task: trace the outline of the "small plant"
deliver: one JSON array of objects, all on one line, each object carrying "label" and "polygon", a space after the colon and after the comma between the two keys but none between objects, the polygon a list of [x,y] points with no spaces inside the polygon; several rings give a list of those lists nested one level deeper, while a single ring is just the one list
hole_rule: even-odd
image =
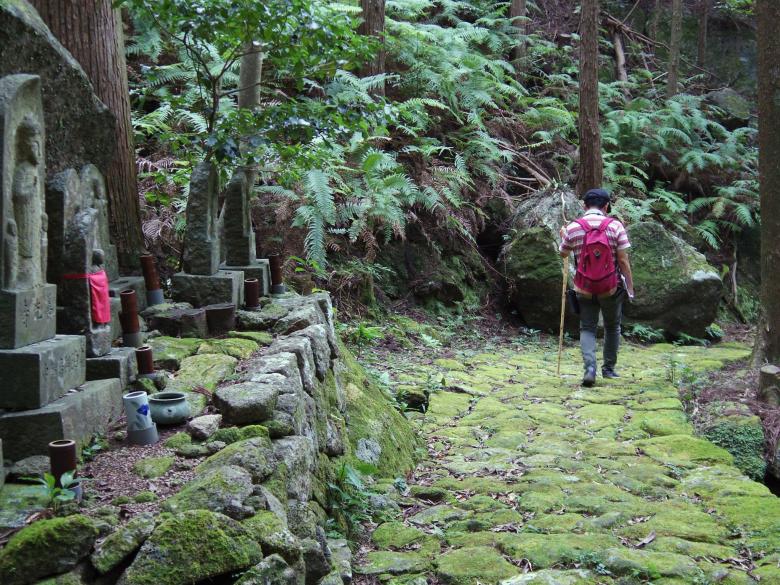
[{"label": "small plant", "polygon": [[371,345],[384,336],[383,328],[378,326],[372,326],[368,325],[363,322],[360,322],[347,333],[347,339],[349,343],[361,349],[367,346]]},{"label": "small plant", "polygon": [[711,344],[709,341],[705,339],[695,337],[684,333],[680,333],[677,340],[673,343],[676,345],[697,345],[705,347]]},{"label": "small plant", "polygon": [[[372,515],[372,509],[370,501],[371,492],[365,484],[363,471],[347,463],[343,463],[338,469],[334,481],[328,484],[329,497],[335,522],[335,526],[340,526],[346,529],[348,536],[357,535],[362,529],[362,524],[370,520]],[[362,469],[367,472],[374,469],[372,465]]]},{"label": "small plant", "polygon": [[625,335],[630,338],[634,338],[644,343],[656,343],[664,340],[664,335],[662,330],[654,328],[650,326],[637,323],[630,324],[624,330]]},{"label": "small plant", "polygon": [[83,447],[81,451],[81,458],[83,462],[88,462],[93,460],[95,456],[106,449],[108,445],[105,438],[96,434],[91,443]]},{"label": "small plant", "polygon": [[75,471],[70,471],[63,474],[60,478],[60,486],[57,486],[57,482],[55,477],[51,473],[47,472],[41,477],[26,477],[20,478],[26,481],[39,484],[44,491],[47,499],[48,507],[55,509],[68,502],[74,501],[77,495],[75,487],[82,481],[75,478]]}]

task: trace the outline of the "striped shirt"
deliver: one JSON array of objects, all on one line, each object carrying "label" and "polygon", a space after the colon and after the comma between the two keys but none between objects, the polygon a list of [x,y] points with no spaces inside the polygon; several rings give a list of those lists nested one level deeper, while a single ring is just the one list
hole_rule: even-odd
[{"label": "striped shirt", "polygon": [[[585,235],[585,230],[576,222],[572,222],[566,227],[560,247],[560,252],[573,252],[576,257],[581,251],[584,243]],[[614,218],[607,228],[606,233],[609,241],[613,248],[613,253],[616,259],[618,250],[625,250],[631,247],[626,230],[621,222]],[[582,219],[584,219],[594,228],[598,227],[607,216],[599,210],[595,209],[591,209],[586,212]]]}]

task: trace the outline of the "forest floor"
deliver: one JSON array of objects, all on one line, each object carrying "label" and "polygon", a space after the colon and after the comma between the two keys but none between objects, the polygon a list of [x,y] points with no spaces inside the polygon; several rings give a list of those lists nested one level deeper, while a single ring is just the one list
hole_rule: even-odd
[{"label": "forest floor", "polygon": [[557,340],[489,335],[482,338],[477,334],[459,336],[458,350],[378,348],[365,352],[362,359],[401,389],[421,385],[431,391],[429,408],[416,419],[428,450],[399,499],[402,515],[371,529],[358,553],[357,583],[485,585],[511,579],[511,583],[582,584],[707,584],[780,583],[780,502],[764,485],[748,479],[734,466],[731,454],[696,435],[677,393],[680,374],[702,376],[748,356],[748,346],[734,341],[709,348],[695,347],[623,345],[619,362],[620,380],[598,380],[595,389],[582,389],[579,352],[573,345],[565,350],[561,377],[556,375]]}]

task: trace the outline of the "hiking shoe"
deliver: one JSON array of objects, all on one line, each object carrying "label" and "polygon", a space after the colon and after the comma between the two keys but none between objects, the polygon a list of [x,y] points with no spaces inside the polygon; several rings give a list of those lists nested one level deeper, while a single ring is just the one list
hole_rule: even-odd
[{"label": "hiking shoe", "polygon": [[590,387],[594,386],[596,378],[596,367],[588,367],[585,372],[582,383],[583,387]]},{"label": "hiking shoe", "polygon": [[602,371],[602,377],[606,379],[613,379],[621,377],[612,369],[610,368],[604,368]]}]

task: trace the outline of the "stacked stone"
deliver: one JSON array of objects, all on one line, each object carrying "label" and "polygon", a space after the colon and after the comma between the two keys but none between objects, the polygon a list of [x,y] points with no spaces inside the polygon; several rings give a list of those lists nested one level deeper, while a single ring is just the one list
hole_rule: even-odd
[{"label": "stacked stone", "polygon": [[87,441],[120,408],[122,388],[118,379],[99,380],[85,384],[87,339],[80,335],[56,335],[56,286],[47,282],[48,219],[44,211],[45,139],[39,77],[27,75],[13,75],[0,79],[0,133],[2,137],[2,192],[0,254],[0,366],[4,372],[0,398],[0,437],[3,441],[4,456],[16,460],[35,454],[44,454],[50,441],[66,438]]}]

